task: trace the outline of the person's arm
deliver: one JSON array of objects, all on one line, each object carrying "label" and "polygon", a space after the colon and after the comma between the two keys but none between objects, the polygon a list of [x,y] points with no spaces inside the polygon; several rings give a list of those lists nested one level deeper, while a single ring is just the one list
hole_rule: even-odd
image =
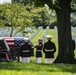
[{"label": "person's arm", "polygon": [[36,48],[39,46],[37,45],[33,46]]}]

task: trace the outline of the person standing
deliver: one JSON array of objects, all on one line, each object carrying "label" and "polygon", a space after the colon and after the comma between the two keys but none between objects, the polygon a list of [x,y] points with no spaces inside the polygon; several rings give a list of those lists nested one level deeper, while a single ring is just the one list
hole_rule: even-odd
[{"label": "person standing", "polygon": [[43,38],[39,38],[38,41],[38,45],[35,46],[36,50],[36,63],[41,63],[42,51],[43,46],[42,39]]},{"label": "person standing", "polygon": [[28,43],[29,39],[30,38],[25,38],[25,42],[21,45],[21,52],[22,62],[24,62],[29,63],[30,61],[30,57],[31,45]]},{"label": "person standing", "polygon": [[56,48],[55,44],[51,41],[52,39],[52,35],[47,35],[46,38],[47,38],[47,42],[45,43],[44,44],[43,51],[45,54],[45,63],[51,63],[51,65],[54,61],[54,53],[56,52]]},{"label": "person standing", "polygon": [[28,44],[32,45],[31,46],[30,55],[32,58],[34,55],[34,45],[29,39]]}]

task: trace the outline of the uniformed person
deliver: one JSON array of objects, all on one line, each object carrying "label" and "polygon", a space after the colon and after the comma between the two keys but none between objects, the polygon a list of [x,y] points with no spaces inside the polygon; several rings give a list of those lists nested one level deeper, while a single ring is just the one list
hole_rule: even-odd
[{"label": "uniformed person", "polygon": [[45,54],[45,63],[53,63],[54,61],[54,54],[56,50],[55,44],[51,41],[52,37],[52,35],[47,35],[46,38],[47,38],[47,42],[44,44],[43,51]]},{"label": "uniformed person", "polygon": [[39,38],[38,41],[38,45],[35,46],[36,50],[36,63],[41,63],[42,51],[43,46],[42,39],[43,38]]},{"label": "uniformed person", "polygon": [[28,42],[31,46],[30,55],[31,57],[34,56],[34,47],[33,43],[29,40]]},{"label": "uniformed person", "polygon": [[31,46],[28,42],[29,40],[29,38],[25,38],[25,44],[24,42],[21,46],[21,52],[22,62],[26,62],[29,63],[30,61],[30,54]]}]

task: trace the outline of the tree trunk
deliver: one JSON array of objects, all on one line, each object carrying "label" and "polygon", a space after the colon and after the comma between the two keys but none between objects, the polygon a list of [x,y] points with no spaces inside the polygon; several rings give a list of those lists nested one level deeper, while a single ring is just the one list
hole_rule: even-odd
[{"label": "tree trunk", "polygon": [[[74,63],[74,56],[73,52],[72,43],[71,30],[70,16],[70,2],[67,2],[67,6],[65,3],[67,1],[69,0],[67,0],[64,2],[61,2],[60,7],[61,9],[60,10],[56,10],[58,24],[57,28],[58,26],[58,47],[59,45],[58,50],[59,48],[57,59],[54,61],[57,63]],[[63,5],[63,6],[62,7],[62,5]]]},{"label": "tree trunk", "polygon": [[10,33],[10,37],[12,37],[13,32],[13,28],[12,28]]}]

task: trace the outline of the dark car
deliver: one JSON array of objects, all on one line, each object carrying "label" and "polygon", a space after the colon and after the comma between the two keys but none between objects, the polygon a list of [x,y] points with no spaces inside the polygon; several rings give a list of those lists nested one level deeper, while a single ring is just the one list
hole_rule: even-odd
[{"label": "dark car", "polygon": [[9,56],[10,52],[10,49],[8,45],[4,39],[0,39],[0,52],[6,52]]},{"label": "dark car", "polygon": [[0,61],[4,61],[3,60],[5,61],[5,58],[7,62],[7,58],[8,56],[10,60],[11,56],[10,49],[8,45],[4,39],[0,39]]},{"label": "dark car", "polygon": [[9,58],[8,54],[5,52],[0,52],[0,62],[9,62],[10,61]]},{"label": "dark car", "polygon": [[[18,52],[14,49],[8,46],[8,45],[5,39],[1,38],[0,39],[0,54],[1,54],[7,55],[8,55],[8,56],[10,60],[11,61],[17,60],[16,59],[17,56],[18,58]],[[1,56],[2,55],[0,55],[1,57],[1,59],[3,59],[2,56],[4,55]]]}]

